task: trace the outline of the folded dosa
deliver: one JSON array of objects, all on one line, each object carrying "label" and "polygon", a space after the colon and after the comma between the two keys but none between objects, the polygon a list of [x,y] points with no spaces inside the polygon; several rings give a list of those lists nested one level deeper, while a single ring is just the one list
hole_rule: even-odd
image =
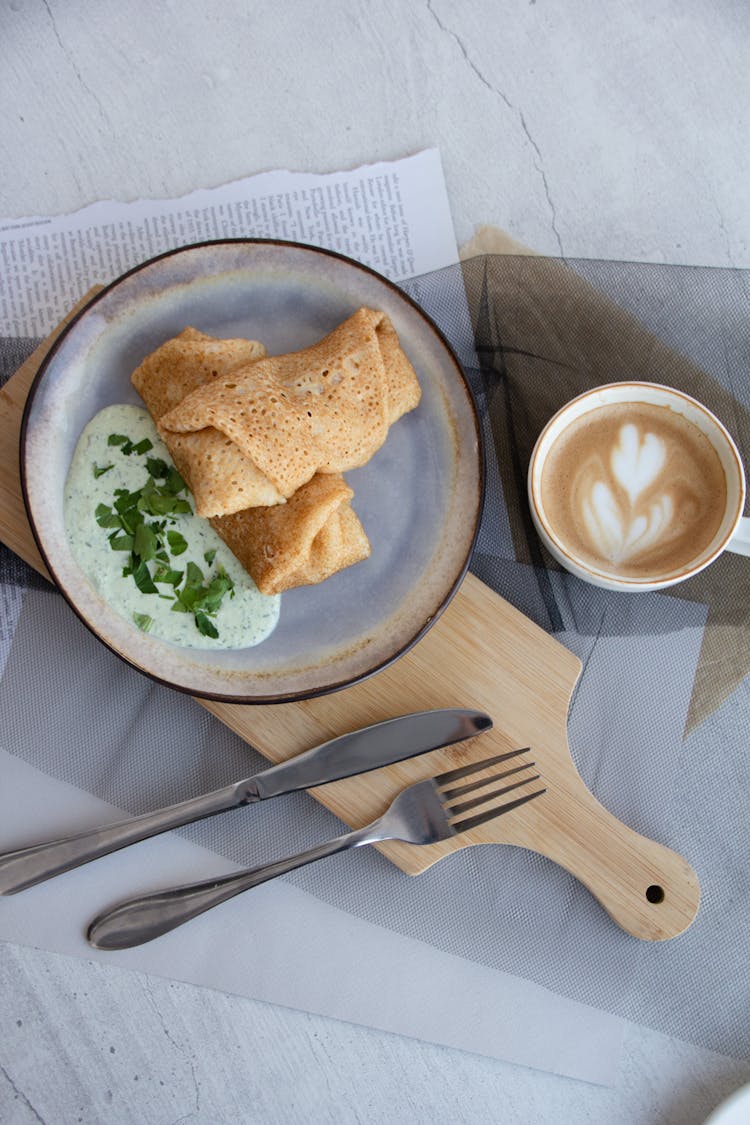
[{"label": "folded dosa", "polygon": [[[261,592],[268,594],[277,593],[295,586],[319,582],[341,569],[370,556],[370,543],[350,503],[353,492],[338,473],[312,479],[287,502],[279,495],[280,505],[246,509],[212,521],[216,530],[252,576]],[[155,422],[194,390],[253,362],[267,354],[261,343],[240,339],[217,339],[189,327],[149,355],[131,377]],[[240,451],[218,431],[202,435],[215,481],[224,473],[244,487],[257,472]],[[176,465],[192,489],[190,458],[179,441],[167,444]],[[178,439],[193,435],[174,435]]]},{"label": "folded dosa", "polygon": [[[226,371],[226,377],[207,379],[159,418],[159,430],[192,487],[199,515],[224,515],[249,507],[272,504],[291,496],[317,473],[339,473],[365,464],[385,441],[390,425],[418,404],[421,393],[417,377],[386,314],[361,308],[316,344],[301,351],[259,359]],[[226,443],[224,456],[246,467],[242,477],[215,473],[219,432]]]}]

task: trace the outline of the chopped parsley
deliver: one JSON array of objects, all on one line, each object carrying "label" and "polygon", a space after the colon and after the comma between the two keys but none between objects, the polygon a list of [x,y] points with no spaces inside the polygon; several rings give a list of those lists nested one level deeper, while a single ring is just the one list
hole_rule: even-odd
[{"label": "chopped parsley", "polygon": [[187,550],[188,545],[186,540],[179,532],[169,529],[167,532],[167,538],[172,556],[177,556],[183,553]]},{"label": "chopped parsley", "polygon": [[[172,611],[193,614],[196,627],[202,635],[216,639],[220,635],[212,619],[218,612],[225,596],[234,597],[234,583],[219,563],[213,574],[205,574],[192,560],[182,570],[172,566],[172,560],[185,552],[189,546],[183,535],[172,526],[177,515],[192,513],[185,483],[176,469],[157,456],[146,459],[147,478],[142,487],[134,491],[123,488],[114,488],[112,504],[98,503],[94,515],[99,526],[110,531],[108,538],[110,549],[129,553],[122,571],[123,577],[131,577],[141,592],[172,601]],[[135,443],[124,434],[109,434],[108,444],[126,456],[147,454],[154,444],[147,438]],[[148,632],[154,621],[148,614],[134,613],[133,620],[140,629]],[[205,562],[210,569],[214,563],[216,550],[204,552]],[[93,466],[94,477],[98,477],[112,468],[112,464],[101,467]]]},{"label": "chopped parsley", "polygon": [[140,454],[146,453],[153,448],[153,444],[148,437],[137,443],[133,443],[126,435],[118,434],[110,434],[108,438],[108,446],[118,446],[124,455],[129,456],[133,453]]}]

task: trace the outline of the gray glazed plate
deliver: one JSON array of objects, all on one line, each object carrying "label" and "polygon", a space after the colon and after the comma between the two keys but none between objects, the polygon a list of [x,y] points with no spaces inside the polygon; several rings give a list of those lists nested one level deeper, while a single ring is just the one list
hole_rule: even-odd
[{"label": "gray glazed plate", "polygon": [[[64,332],[40,370],[27,401],[21,439],[21,473],[28,516],[44,560],[67,601],[95,635],[124,660],[152,678],[197,696],[235,702],[266,703],[298,699],[342,688],[388,665],[424,634],[452,598],[468,565],[481,511],[483,484],[481,444],[475,408],[458,362],[434,324],[407,296],[380,275],[340,255],[297,244],[233,239],[190,246],[150,260],[118,279],[94,298]],[[63,519],[63,486],[78,438],[86,423],[106,404],[141,403],[128,378],[145,355],[189,325],[216,336],[260,339],[272,355],[306,347],[322,337],[361,305],[386,311],[417,373],[423,390],[421,405],[393,426],[385,444],[366,466],[346,475],[355,493],[354,506],[372,543],[371,558],[317,585],[282,594],[280,622],[269,638],[257,647],[215,652],[179,648],[145,634],[112,610],[93,589],[70,552]]]}]

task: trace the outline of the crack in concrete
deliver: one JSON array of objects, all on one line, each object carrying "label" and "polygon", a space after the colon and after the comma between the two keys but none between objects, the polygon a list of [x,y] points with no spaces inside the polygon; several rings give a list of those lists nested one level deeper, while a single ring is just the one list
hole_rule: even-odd
[{"label": "crack in concrete", "polygon": [[467,64],[483,85],[493,94],[517,117],[523,132],[535,155],[533,161],[535,168],[540,176],[551,216],[551,227],[557,243],[561,257],[565,257],[562,241],[557,225],[557,212],[550,191],[541,151],[530,131],[522,110],[511,102],[505,93],[489,81],[471,57],[460,36],[443,22],[433,7],[432,0],[427,0],[427,9],[442,32],[448,35],[454,40]]},{"label": "crack in concrete", "polygon": [[109,127],[109,122],[102,103],[98,95],[85,81],[75,60],[63,42],[58,29],[55,18],[48,0],[42,0],[50,21],[53,33],[63,54],[73,70],[81,87],[93,100],[104,123]]},{"label": "crack in concrete", "polygon": [[34,1116],[37,1121],[43,1125],[47,1125],[43,1118],[38,1112],[24,1092],[19,1088],[5,1068],[0,1063],[0,1072],[9,1084],[17,1098],[21,1100]]},{"label": "crack in concrete", "polygon": [[194,1061],[188,1050],[173,1037],[168,1026],[154,997],[150,982],[146,982],[146,992],[150,1003],[160,1023],[165,1036],[169,1042],[185,1059],[190,1067],[195,1100],[195,1107],[192,1112],[177,1119],[174,1125],[198,1115],[201,1107],[200,1085],[198,1080]]},{"label": "crack in concrete", "polygon": [[706,182],[710,198],[718,218],[718,224],[724,238],[726,259],[731,268],[736,269],[737,265],[733,256],[730,237],[724,221],[723,213],[719,204],[714,190],[710,180],[706,179]]}]

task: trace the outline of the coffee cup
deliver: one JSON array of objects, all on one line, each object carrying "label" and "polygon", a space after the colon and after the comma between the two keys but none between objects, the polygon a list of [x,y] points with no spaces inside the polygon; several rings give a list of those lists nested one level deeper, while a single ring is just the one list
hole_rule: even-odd
[{"label": "coffee cup", "polygon": [[528,495],[534,526],[549,552],[566,570],[595,585],[617,591],[646,591],[669,587],[700,572],[726,550],[750,556],[750,519],[743,517],[746,490],[745,475],[738,448],[722,423],[702,403],[678,390],[655,383],[623,382],[596,387],[570,401],[550,419],[540,434],[533,451],[528,472]]}]

